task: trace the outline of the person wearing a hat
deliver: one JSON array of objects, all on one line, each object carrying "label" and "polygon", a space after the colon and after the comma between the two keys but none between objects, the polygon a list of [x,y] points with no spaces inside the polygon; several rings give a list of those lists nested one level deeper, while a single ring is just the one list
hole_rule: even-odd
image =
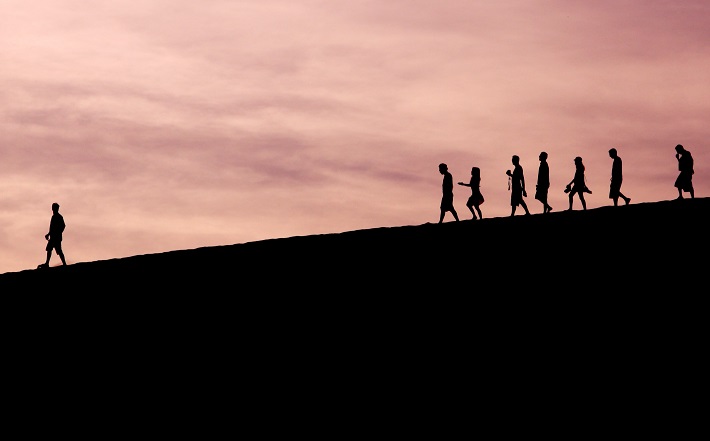
[{"label": "person wearing a hat", "polygon": [[48,268],[52,253],[54,249],[61,260],[63,265],[66,265],[65,257],[62,248],[62,237],[65,226],[64,218],[59,212],[59,204],[55,202],[52,205],[53,214],[50,221],[49,232],[45,235],[45,239],[48,241],[46,247],[46,262],[38,266],[42,268]]}]

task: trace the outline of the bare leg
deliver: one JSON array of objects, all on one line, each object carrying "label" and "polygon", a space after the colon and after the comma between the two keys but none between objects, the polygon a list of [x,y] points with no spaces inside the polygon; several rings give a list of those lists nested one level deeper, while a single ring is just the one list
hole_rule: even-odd
[{"label": "bare leg", "polygon": [[483,219],[482,213],[479,206],[475,206],[475,208],[478,213],[479,218],[482,219]]},{"label": "bare leg", "polygon": [[530,215],[529,209],[528,208],[524,200],[521,200],[521,201],[520,205],[524,208],[526,215]]},{"label": "bare leg", "polygon": [[571,211],[573,207],[573,194],[571,191],[568,196],[569,200],[569,209],[567,210]]},{"label": "bare leg", "polygon": [[586,202],[584,196],[583,197],[583,192],[580,192],[579,195],[580,200],[582,204],[584,210],[586,210]]}]

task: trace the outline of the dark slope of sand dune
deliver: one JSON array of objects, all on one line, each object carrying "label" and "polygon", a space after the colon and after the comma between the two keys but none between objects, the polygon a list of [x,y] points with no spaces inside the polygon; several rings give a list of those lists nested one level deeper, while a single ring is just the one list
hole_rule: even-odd
[{"label": "dark slope of sand dune", "polygon": [[578,290],[603,289],[598,295],[609,294],[620,288],[631,288],[635,285],[660,287],[659,283],[668,282],[677,286],[685,274],[697,280],[693,270],[701,267],[708,240],[707,221],[710,210],[710,198],[698,198],[694,200],[668,201],[526,216],[502,217],[479,220],[369,229],[341,233],[283,238],[231,245],[208,247],[73,264],[68,266],[0,274],[0,287],[15,289],[32,292],[51,289],[59,293],[106,293],[124,289],[126,293],[162,293],[173,292],[240,297],[327,294],[347,297],[356,290],[362,295],[428,292],[433,296],[502,296],[526,292],[573,292]]},{"label": "dark slope of sand dune", "polygon": [[575,433],[619,433],[619,424],[636,433],[647,428],[670,436],[670,428],[656,422],[695,417],[687,392],[697,390],[705,330],[709,198],[501,218],[354,231],[167,252],[0,275],[5,329],[6,378],[22,389],[20,405],[42,399],[59,419],[87,422],[133,434],[137,428],[204,436],[212,430],[287,434],[406,434],[442,436],[441,422],[469,421],[472,404],[478,417],[506,433],[547,435],[574,427]]}]

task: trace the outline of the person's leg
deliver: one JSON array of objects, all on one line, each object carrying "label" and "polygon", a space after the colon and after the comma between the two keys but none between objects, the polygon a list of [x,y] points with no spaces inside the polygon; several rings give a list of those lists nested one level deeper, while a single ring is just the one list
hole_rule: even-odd
[{"label": "person's leg", "polygon": [[682,190],[682,188],[678,187],[678,198],[676,199],[683,199]]},{"label": "person's leg", "polygon": [[526,215],[530,215],[529,209],[528,208],[524,200],[521,200],[521,205],[525,211]]},{"label": "person's leg", "polygon": [[63,265],[66,266],[66,262],[64,254],[62,249],[61,246],[55,248],[56,250],[57,255],[59,256],[61,260]]},{"label": "person's leg", "polygon": [[443,209],[441,209],[440,214],[439,224],[441,224],[443,222],[445,214],[445,210]]},{"label": "person's leg", "polygon": [[579,197],[583,207],[583,210],[586,210],[586,203],[585,199],[583,195],[584,192],[580,192],[579,195]]},{"label": "person's leg", "polygon": [[618,196],[615,196],[612,198],[614,206],[618,206]]},{"label": "person's leg", "polygon": [[51,248],[50,250],[47,250],[46,255],[46,259],[45,266],[47,266],[48,268],[50,261],[52,252]]},{"label": "person's leg", "polygon": [[466,206],[470,211],[474,220],[476,219],[476,215],[472,204],[467,204]]},{"label": "person's leg", "polygon": [[451,210],[451,212],[453,215],[456,221],[459,221],[459,218],[457,212],[453,207]]},{"label": "person's leg", "polygon": [[689,190],[689,192],[692,200],[693,198],[694,200],[694,188],[691,186]]},{"label": "person's leg", "polygon": [[478,213],[478,217],[481,219],[483,219],[482,212],[479,205],[475,205],[475,208]]},{"label": "person's leg", "polygon": [[627,205],[628,205],[631,199],[625,196],[623,193],[619,193],[619,195],[624,201],[626,206]]},{"label": "person's leg", "polygon": [[568,196],[569,202],[569,206],[568,210],[571,211],[573,207],[573,198],[574,194],[573,192],[569,192]]}]

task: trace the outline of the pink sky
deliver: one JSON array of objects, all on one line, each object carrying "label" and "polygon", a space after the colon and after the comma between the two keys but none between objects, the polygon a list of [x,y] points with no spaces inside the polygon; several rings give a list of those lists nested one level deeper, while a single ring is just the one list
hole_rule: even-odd
[{"label": "pink sky", "polygon": [[[437,164],[447,162],[455,182],[469,180],[471,166],[481,167],[484,218],[510,215],[506,170],[512,168],[511,155],[519,155],[525,172],[530,212],[542,214],[542,204],[533,198],[540,150],[548,151],[551,176],[550,203],[557,212],[569,206],[563,190],[574,174],[573,157],[583,157],[592,194],[587,196],[588,209],[611,205],[608,192],[611,163],[607,150],[615,146],[624,162],[623,192],[636,204],[676,198],[674,145],[683,144],[695,157],[695,197],[710,196],[708,141],[710,137],[710,3],[706,0],[547,1],[395,0],[205,0],[200,2],[179,0],[1,0],[0,15],[0,273],[33,268],[43,262],[52,202],[58,202],[67,224],[63,245],[68,264],[266,239],[438,222],[442,180]],[[455,205],[461,219],[469,219],[467,187],[455,186]],[[61,264],[54,254],[50,265]]]}]

